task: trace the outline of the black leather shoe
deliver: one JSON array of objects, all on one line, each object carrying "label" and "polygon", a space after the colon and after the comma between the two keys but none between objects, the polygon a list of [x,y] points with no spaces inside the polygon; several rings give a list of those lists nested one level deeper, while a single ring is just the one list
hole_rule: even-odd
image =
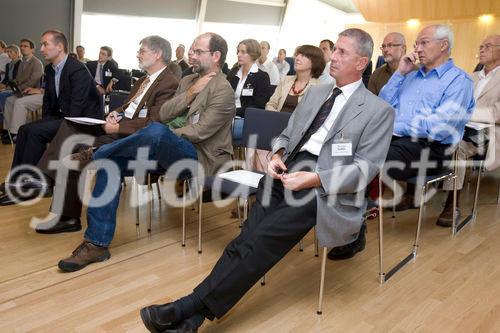
[{"label": "black leather shoe", "polygon": [[152,305],[144,308],[140,310],[141,319],[146,327],[149,331],[155,333],[164,332],[170,329],[174,329],[178,322],[176,318],[175,312],[175,308],[172,303],[168,303],[164,305]]},{"label": "black leather shoe", "polygon": [[61,216],[56,216],[56,217],[46,222],[38,224],[35,229],[36,233],[47,234],[53,234],[67,232],[76,232],[82,230],[80,218]]},{"label": "black leather shoe", "polygon": [[367,223],[363,222],[357,239],[353,242],[342,246],[334,247],[327,255],[328,259],[333,260],[342,260],[352,258],[355,254],[364,250],[366,242],[366,236],[365,238],[366,228],[366,224]]},{"label": "black leather shoe", "polygon": [[202,324],[205,318],[200,314],[195,314],[195,315],[185,320],[184,320],[174,327],[174,328],[163,331],[163,333],[197,333],[199,328]]}]

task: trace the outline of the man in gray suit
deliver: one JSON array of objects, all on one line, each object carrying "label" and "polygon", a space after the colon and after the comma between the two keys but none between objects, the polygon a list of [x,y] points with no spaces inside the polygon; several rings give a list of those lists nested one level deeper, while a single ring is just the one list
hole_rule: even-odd
[{"label": "man in gray suit", "polygon": [[372,55],[373,41],[367,33],[359,29],[349,29],[340,33],[331,61],[330,73],[336,80],[336,85],[321,85],[310,88],[293,113],[287,127],[273,144],[273,155],[268,168],[268,175],[261,180],[255,204],[243,226],[241,234],[229,244],[208,277],[195,288],[193,293],[174,302],[161,305],[152,305],[141,310],[142,319],[149,331],[196,332],[206,318],[210,319],[219,318],[229,311],[246,292],[297,243],[315,226],[321,246],[331,247],[343,245],[356,239],[362,222],[365,207],[364,188],[378,172],[386,157],[393,130],[394,110],[386,103],[365,89],[362,83],[362,74]]}]

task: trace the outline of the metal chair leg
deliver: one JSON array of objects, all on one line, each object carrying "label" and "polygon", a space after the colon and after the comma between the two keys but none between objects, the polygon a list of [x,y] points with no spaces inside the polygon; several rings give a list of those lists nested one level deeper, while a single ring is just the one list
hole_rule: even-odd
[{"label": "metal chair leg", "polygon": [[316,228],[315,226],[313,231],[314,233],[314,241],[315,253],[315,257],[318,257],[319,255],[319,243],[318,238],[316,232]]},{"label": "metal chair leg", "polygon": [[238,216],[239,227],[241,228],[242,224],[241,214],[240,209],[240,198],[238,197],[236,201],[236,208]]},{"label": "metal chair leg", "polygon": [[303,252],[304,248],[303,250],[303,242],[301,239],[299,242],[299,251],[302,252]]},{"label": "metal chair leg", "polygon": [[159,183],[159,178],[156,184],[158,196],[158,201],[159,199],[160,203],[162,198],[160,185]]},{"label": "metal chair leg", "polygon": [[153,211],[152,202],[153,198],[152,197],[153,193],[152,192],[151,175],[152,174],[148,173],[148,202],[149,212],[148,227],[147,231],[150,233],[152,229],[152,219]]},{"label": "metal chair leg", "polygon": [[379,179],[379,191],[378,195],[379,201],[378,199],[379,213],[378,219],[379,229],[379,283],[382,284],[385,282],[385,276],[383,262],[383,218],[382,195],[382,182],[380,178]]},{"label": "metal chair leg", "polygon": [[184,180],[183,183],[183,201],[182,220],[182,239],[181,246],[185,247],[186,243],[186,204],[187,180]]},{"label": "metal chair leg", "polygon": [[[395,196],[396,188],[396,182],[394,179],[393,183],[393,187],[392,189],[393,193],[393,197],[392,214],[392,218],[395,218],[396,216],[396,208],[395,210],[396,204]],[[380,181],[379,184],[382,184]],[[380,214],[381,210],[379,213]]]},{"label": "metal chair leg", "polygon": [[139,226],[139,214],[140,216],[139,207],[140,202],[139,193],[139,185],[135,179],[134,177],[134,181],[136,184],[135,189],[136,187],[136,226]]},{"label": "metal chair leg", "polygon": [[483,164],[485,162],[481,161],[480,164],[478,172],[476,187],[474,200],[473,205],[473,209],[472,213],[473,217],[472,216],[473,222],[476,220],[478,207],[478,201],[479,191],[481,179]]},{"label": "metal chair leg", "polygon": [[322,314],[323,292],[324,294],[324,284],[326,265],[326,261],[328,249],[325,247],[323,247],[322,256],[321,268],[320,285],[319,296],[317,314],[320,315]]},{"label": "metal chair leg", "polygon": [[261,280],[261,283],[260,283],[263,287],[266,283],[266,275],[264,275]]},{"label": "metal chair leg", "polygon": [[198,224],[198,253],[202,253],[202,219],[201,221],[202,211],[203,195],[202,193],[203,189],[202,187],[198,187],[200,188],[199,203],[199,212],[198,217],[199,215]]},{"label": "metal chair leg", "polygon": [[497,205],[500,205],[500,182],[499,184],[497,198]]},{"label": "metal chair leg", "polygon": [[423,220],[424,211],[425,207],[424,208],[425,202],[425,197],[427,190],[427,185],[423,185],[421,190],[420,199],[420,205],[418,219],[417,227],[415,235],[415,239],[413,247],[413,257],[416,257],[418,250],[419,244],[419,240],[422,222]]},{"label": "metal chair leg", "polygon": [[239,222],[241,223],[240,224],[239,226],[241,229],[243,222],[247,220],[249,207],[248,199],[247,197],[244,201],[243,218],[243,220]]}]

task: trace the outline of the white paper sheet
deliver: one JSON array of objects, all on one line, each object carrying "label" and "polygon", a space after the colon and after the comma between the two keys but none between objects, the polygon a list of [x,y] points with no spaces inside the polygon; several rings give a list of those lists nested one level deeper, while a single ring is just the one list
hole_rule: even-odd
[{"label": "white paper sheet", "polygon": [[259,173],[252,172],[247,170],[236,170],[228,172],[217,175],[218,177],[232,181],[241,184],[252,187],[257,188],[260,180],[264,175]]},{"label": "white paper sheet", "polygon": [[480,130],[487,128],[495,126],[492,124],[484,123],[469,121],[465,126],[479,131]]},{"label": "white paper sheet", "polygon": [[87,125],[99,125],[104,124],[107,122],[106,121],[99,119],[92,118],[86,117],[65,117],[66,120],[80,124]]}]

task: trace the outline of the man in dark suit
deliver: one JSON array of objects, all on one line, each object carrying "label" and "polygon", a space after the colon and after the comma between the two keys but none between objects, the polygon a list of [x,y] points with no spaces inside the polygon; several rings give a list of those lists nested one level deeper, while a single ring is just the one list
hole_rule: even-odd
[{"label": "man in dark suit", "polygon": [[97,61],[89,61],[85,64],[94,78],[96,85],[96,87],[101,95],[109,93],[113,90],[113,86],[114,82],[118,80],[119,74],[118,69],[118,65],[115,60],[112,59],[112,55],[113,51],[111,47],[107,46],[102,46],[100,49],[99,56]]},{"label": "man in dark suit", "polygon": [[[48,168],[50,161],[63,159],[61,147],[73,138],[72,147],[82,142],[76,137],[71,136],[77,134],[87,134],[95,137],[92,147],[96,148],[129,135],[155,121],[159,121],[159,109],[168,100],[174,96],[178,86],[178,79],[169,67],[172,53],[170,43],[161,37],[157,36],[149,36],[141,40],[138,53],[139,67],[148,73],[135,83],[128,97],[121,106],[109,113],[106,119],[106,124],[93,126],[76,124],[66,120],[62,124],[53,140],[38,163],[39,168],[52,184],[56,180],[57,170]],[[80,171],[69,171],[66,186],[56,187],[51,210],[57,216],[37,226],[36,231],[40,233],[55,233],[73,231],[77,231],[81,229],[80,219],[82,203],[78,194],[78,181],[80,177]],[[80,148],[84,150],[91,148],[87,146]]]},{"label": "man in dark suit", "polygon": [[175,54],[176,52],[176,58],[175,63],[179,65],[182,71],[182,72],[188,69],[189,67],[184,54],[185,54],[185,47],[183,44],[179,44],[176,49]]},{"label": "man in dark suit", "polygon": [[40,188],[33,179],[28,180],[24,179],[23,184],[15,184],[17,177],[28,174],[33,175],[32,167],[36,165],[46,149],[46,145],[52,141],[64,117],[80,117],[103,118],[102,102],[98,94],[93,80],[84,64],[67,55],[68,45],[67,40],[63,33],[55,30],[49,30],[42,35],[41,42],[41,52],[48,64],[45,68],[44,86],[45,90],[42,108],[42,119],[22,126],[19,130],[17,137],[17,143],[11,168],[10,181],[1,187],[6,193],[0,197],[0,205],[8,205],[20,200],[25,200],[38,195],[37,191],[29,191],[29,195],[22,195],[19,188]]},{"label": "man in dark suit", "polygon": [[268,175],[260,181],[255,202],[239,236],[231,241],[209,275],[195,288],[193,293],[174,302],[161,305],[152,305],[141,310],[141,317],[147,329],[152,332],[196,332],[206,318],[211,320],[224,316],[262,276],[278,262],[315,226],[320,245],[326,247],[342,245],[356,238],[363,220],[363,214],[366,204],[363,193],[367,184],[379,171],[385,159],[390,143],[395,111],[385,102],[368,91],[362,84],[362,74],[372,55],[373,41],[367,33],[359,29],[348,29],[340,33],[331,60],[330,72],[337,84],[324,84],[311,87],[304,96],[293,113],[286,128],[273,144],[273,154],[267,171]]}]

